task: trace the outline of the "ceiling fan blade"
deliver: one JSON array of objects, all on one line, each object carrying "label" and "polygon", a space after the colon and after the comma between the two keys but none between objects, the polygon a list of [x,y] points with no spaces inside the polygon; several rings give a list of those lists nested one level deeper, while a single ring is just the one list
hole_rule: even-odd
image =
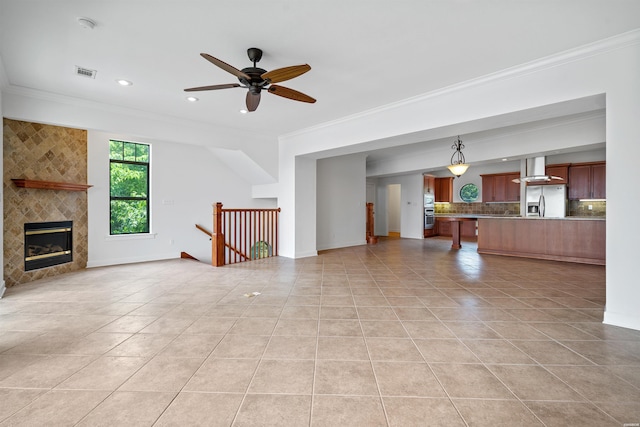
[{"label": "ceiling fan blade", "polygon": [[249,91],[247,93],[246,99],[246,103],[247,109],[250,113],[256,110],[260,102],[261,97],[261,93],[260,92],[256,93],[251,93],[253,92]]},{"label": "ceiling fan blade", "polygon": [[196,87],[184,89],[184,91],[188,92],[195,91],[199,91],[214,90],[232,88],[239,87],[242,85],[235,83],[230,84],[210,85],[208,86]]},{"label": "ceiling fan blade", "polygon": [[272,85],[267,89],[270,93],[290,99],[303,102],[311,103],[315,103],[316,101],[315,99],[305,94],[295,90],[281,86]]},{"label": "ceiling fan blade", "polygon": [[251,80],[251,77],[234,67],[210,55],[205,53],[201,53],[201,56],[220,68],[234,75],[239,78],[242,78],[247,80]]},{"label": "ceiling fan blade", "polygon": [[276,83],[292,79],[301,75],[309,71],[312,68],[307,64],[302,64],[304,65],[299,65],[281,68],[270,71],[263,74],[261,76],[264,80],[268,80],[272,83]]}]

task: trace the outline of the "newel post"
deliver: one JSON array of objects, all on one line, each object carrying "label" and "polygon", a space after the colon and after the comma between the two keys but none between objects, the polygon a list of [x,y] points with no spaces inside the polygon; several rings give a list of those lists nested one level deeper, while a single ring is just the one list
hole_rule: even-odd
[{"label": "newel post", "polygon": [[379,241],[376,235],[375,237],[374,230],[374,204],[369,202],[370,203],[366,203],[366,240],[367,244],[375,244]]},{"label": "newel post", "polygon": [[222,232],[222,203],[218,202],[214,205],[213,219],[212,246],[212,265],[217,267],[218,266],[224,266],[224,235]]}]

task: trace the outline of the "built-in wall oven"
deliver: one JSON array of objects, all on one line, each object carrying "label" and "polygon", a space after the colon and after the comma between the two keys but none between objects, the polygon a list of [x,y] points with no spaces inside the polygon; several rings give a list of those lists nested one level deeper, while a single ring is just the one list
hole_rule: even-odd
[{"label": "built-in wall oven", "polygon": [[433,229],[435,222],[435,200],[434,195],[430,193],[426,193],[424,196],[424,229]]},{"label": "built-in wall oven", "polygon": [[425,208],[424,213],[424,228],[427,229],[431,229],[434,227],[435,223],[435,213],[433,208]]}]

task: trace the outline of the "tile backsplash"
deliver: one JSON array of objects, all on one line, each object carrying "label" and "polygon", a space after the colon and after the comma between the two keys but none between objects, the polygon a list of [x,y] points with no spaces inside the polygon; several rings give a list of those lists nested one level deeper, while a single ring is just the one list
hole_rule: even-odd
[{"label": "tile backsplash", "polygon": [[606,217],[606,201],[584,201],[571,200],[569,203],[569,216],[590,217]]},{"label": "tile backsplash", "polygon": [[509,215],[516,216],[520,215],[520,203],[460,203],[435,203],[435,214],[465,214],[488,215]]},{"label": "tile backsplash", "polygon": [[[487,215],[503,215],[520,216],[520,203],[435,203],[435,214],[464,214]],[[567,216],[586,217],[606,217],[606,201],[585,201],[569,200]]]}]

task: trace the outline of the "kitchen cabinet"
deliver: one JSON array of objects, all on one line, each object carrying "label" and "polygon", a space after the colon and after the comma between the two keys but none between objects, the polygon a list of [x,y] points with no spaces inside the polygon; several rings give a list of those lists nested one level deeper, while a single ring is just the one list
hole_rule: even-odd
[{"label": "kitchen cabinet", "polygon": [[451,228],[451,223],[448,221],[436,221],[438,225],[437,228],[438,235],[443,236],[450,236],[452,235]]},{"label": "kitchen cabinet", "polygon": [[[545,173],[550,176],[554,176],[562,178],[562,180],[553,180],[547,183],[552,185],[559,184],[568,184],[568,175],[569,163],[563,164],[547,165],[545,169]],[[535,185],[540,185],[539,183]]]},{"label": "kitchen cabinet", "polygon": [[482,179],[482,200],[484,203],[495,202],[516,202],[520,200],[520,184],[514,183],[513,180],[520,177],[519,172],[514,172],[510,173],[490,174],[481,175]]},{"label": "kitchen cabinet", "polygon": [[438,221],[436,220],[432,228],[430,229],[424,229],[424,237],[430,237],[437,236],[438,234]]},{"label": "kitchen cabinet", "polygon": [[584,199],[606,199],[606,162],[595,162],[593,163],[583,163],[570,165],[569,170],[569,179],[568,183],[569,187],[569,199],[573,200]]},{"label": "kitchen cabinet", "polygon": [[477,252],[483,254],[490,254],[582,263],[598,265],[606,265],[605,239],[606,233],[606,219],[575,219],[565,218],[561,219],[545,218],[532,219],[528,218],[493,218],[478,218],[478,237]]},{"label": "kitchen cabinet", "polygon": [[591,171],[592,183],[592,198],[597,199],[606,199],[606,163],[599,163],[601,164],[592,165]]},{"label": "kitchen cabinet", "polygon": [[435,202],[440,203],[444,202],[451,203],[453,202],[453,177],[448,177],[444,178],[435,178],[434,186],[435,188]]},{"label": "kitchen cabinet", "polygon": [[423,178],[423,185],[424,193],[427,194],[434,194],[435,188],[435,178],[432,176],[428,175],[424,175]]},{"label": "kitchen cabinet", "polygon": [[[476,237],[476,221],[460,221],[460,233],[461,237]],[[438,235],[443,236],[452,236],[452,225],[451,221],[442,220],[440,221],[436,221],[437,225],[437,231]]]}]

